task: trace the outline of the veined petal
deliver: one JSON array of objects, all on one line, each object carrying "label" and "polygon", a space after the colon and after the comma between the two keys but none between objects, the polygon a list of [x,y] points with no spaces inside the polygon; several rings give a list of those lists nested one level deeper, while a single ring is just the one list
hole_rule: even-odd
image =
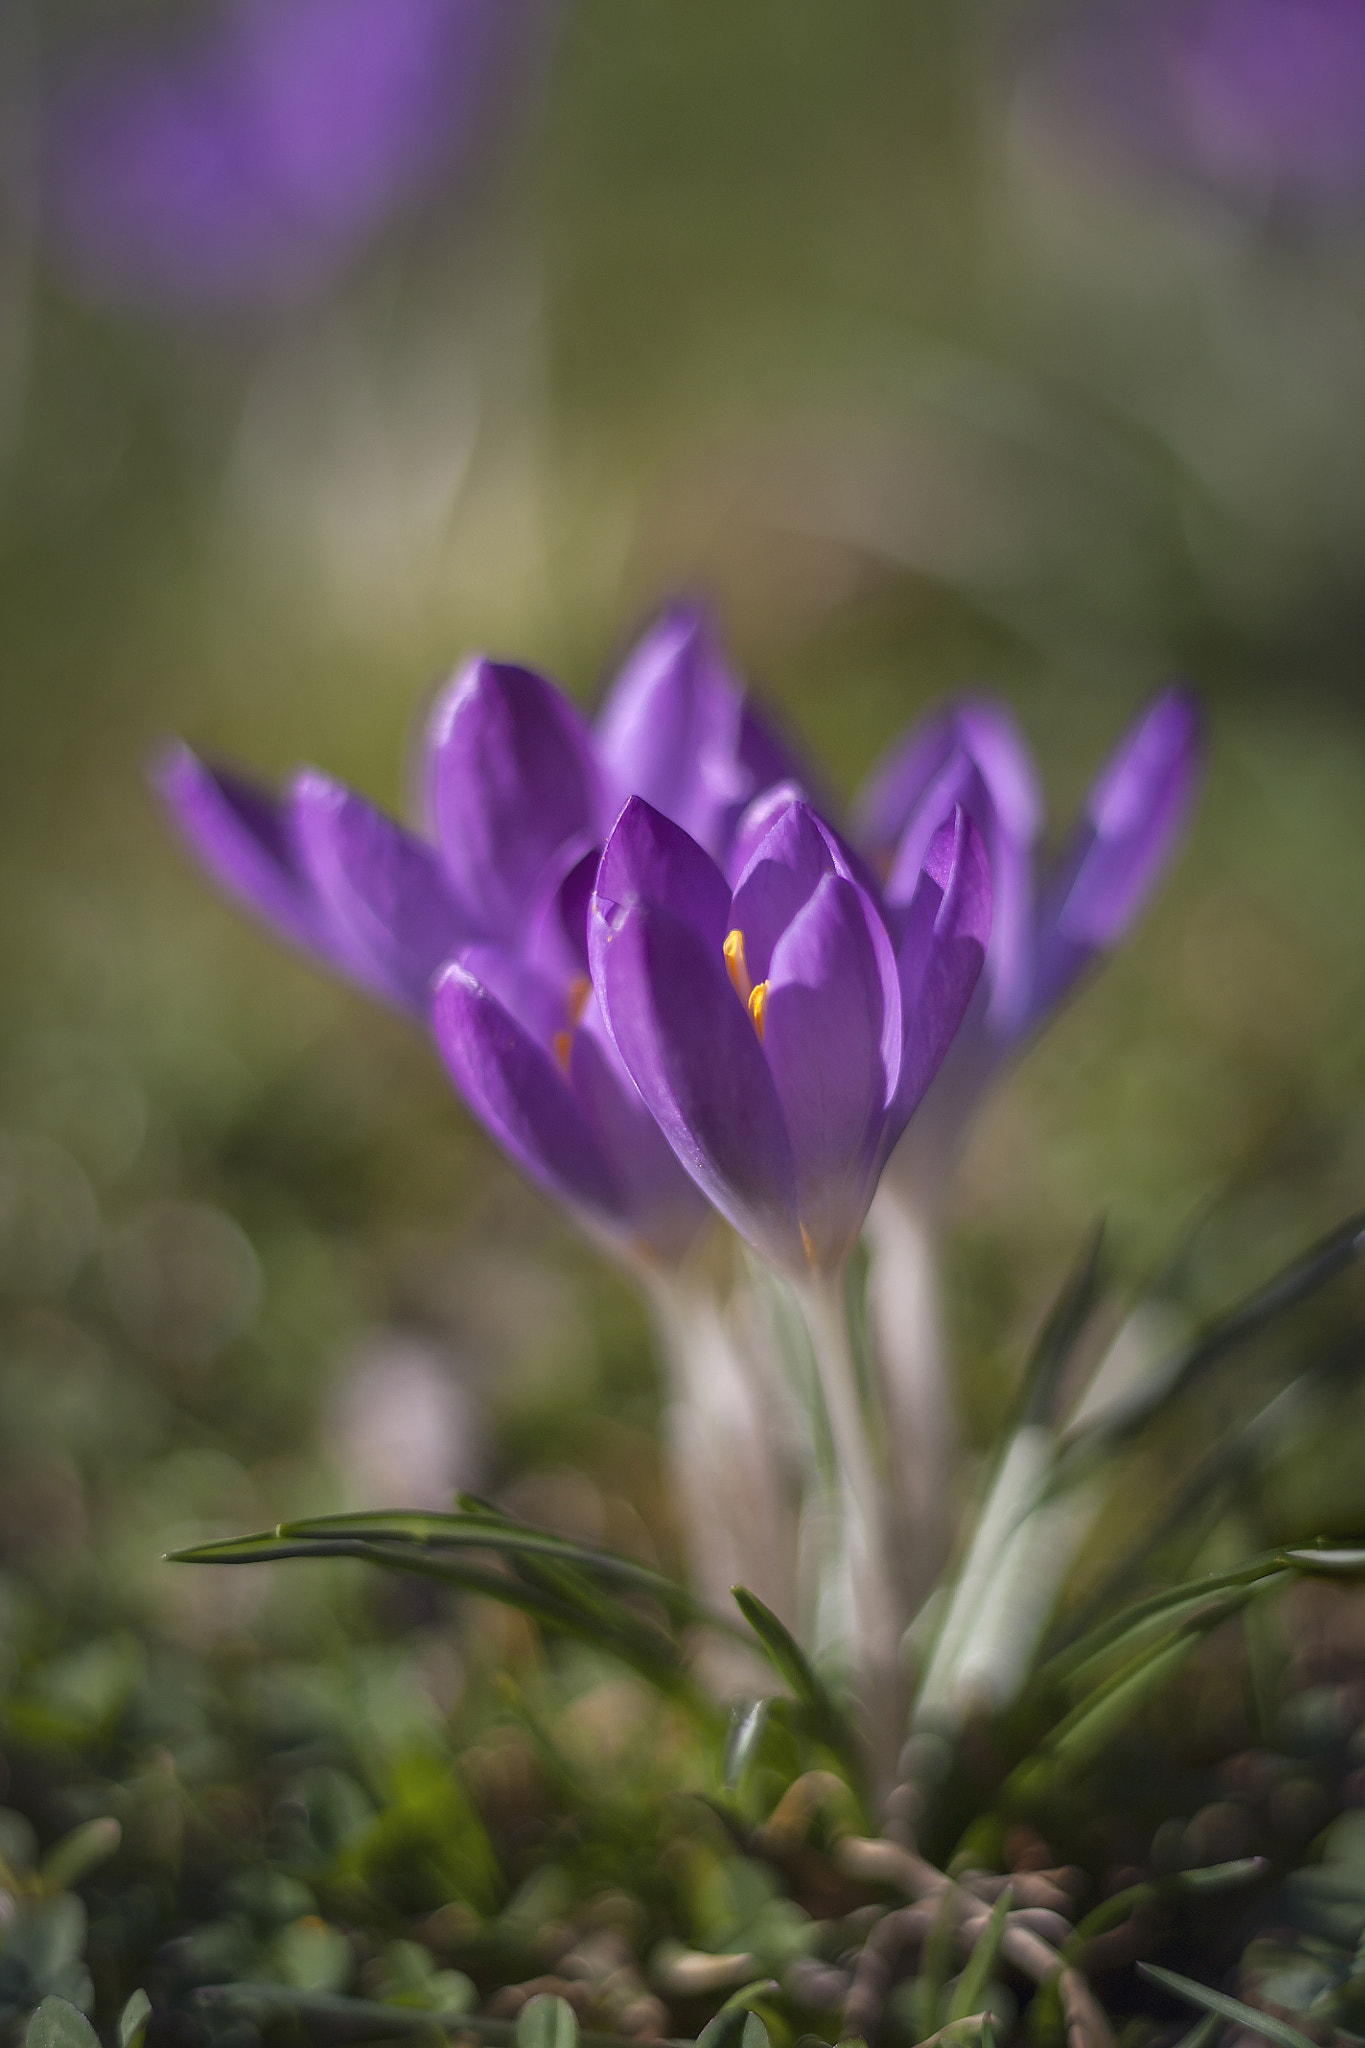
[{"label": "veined petal", "polygon": [[774,1262],[790,1269],[803,1270],[793,1156],[774,1084],[749,1017],[730,986],[721,953],[690,923],[656,904],[640,902],[621,911],[612,926],[595,907],[590,948],[594,963],[594,984],[614,1041],[647,1106],[689,1175],[737,1230]]},{"label": "veined petal", "polygon": [[840,872],[839,844],[806,803],[795,800],[780,810],[750,859],[737,884],[730,910],[730,925],[742,931],[749,977],[756,984],[766,978],[775,944],[826,876]]},{"label": "veined petal", "polygon": [[920,886],[923,865],[933,837],[960,804],[982,835],[989,859],[992,896],[991,940],[987,955],[984,1022],[993,1037],[1006,1042],[1017,1036],[1027,1018],[1035,971],[1034,879],[1031,839],[1017,835],[996,804],[992,789],[974,756],[960,746],[950,756],[929,787],[902,834],[885,887],[888,925],[898,948],[907,929],[911,905]]},{"label": "veined petal", "polygon": [[590,1124],[558,1066],[491,993],[465,966],[452,966],[439,978],[433,998],[432,1021],[437,1045],[456,1087],[492,1136],[528,1175],[554,1196],[620,1229],[624,1221],[620,1195]]},{"label": "veined petal", "polygon": [[566,840],[599,829],[600,789],[588,729],[577,709],[540,675],[516,666],[479,659],[471,662],[438,698],[429,728],[426,753],[427,799],[435,839],[454,896],[471,923],[491,934],[506,934],[519,926],[545,867]]},{"label": "veined petal", "polygon": [[186,843],[223,890],[301,947],[330,959],[336,958],[324,913],[302,868],[284,807],[273,795],[227,769],[207,764],[181,743],[176,743],[153,765],[152,780]]},{"label": "veined petal", "polygon": [[481,942],[462,948],[457,963],[508,1012],[514,1021],[547,1053],[552,1052],[556,1035],[570,1026],[563,983],[543,973],[519,952],[493,942]]},{"label": "veined petal", "polygon": [[884,1117],[899,1071],[900,1005],[894,978],[886,976],[876,954],[863,894],[850,880],[829,871],[777,941],[771,955],[763,1017],[763,1048],[783,1112],[795,1159],[800,1210],[809,1257],[820,1266],[835,1263],[845,1255],[860,1228],[870,1200]]},{"label": "veined petal", "polygon": [[637,795],[684,828],[709,851],[714,851],[719,818],[740,797],[743,785],[738,754],[741,722],[740,685],[724,658],[709,618],[699,606],[680,603],[669,608],[648,630],[627,657],[600,712],[596,727],[596,742],[613,809]]},{"label": "veined petal", "polygon": [[671,1264],[683,1257],[707,1222],[710,1211],[706,1200],[681,1165],[629,1075],[608,1030],[595,997],[590,997],[571,1042],[569,1082],[595,1133],[620,1192],[632,1234],[656,1260]]},{"label": "veined petal", "polygon": [[1198,704],[1190,692],[1176,687],[1159,694],[1125,733],[1091,789],[1084,816],[1049,891],[1045,920],[1064,942],[1093,949],[1114,945],[1133,920],[1172,852],[1185,821],[1202,766],[1201,722]]},{"label": "veined petal", "polygon": [[695,928],[704,943],[714,947],[718,960],[728,926],[730,892],[721,871],[697,842],[684,830],[640,797],[629,799],[607,839],[596,881],[595,901],[608,922],[616,909],[641,901],[658,906]]},{"label": "veined petal", "polygon": [[547,974],[562,981],[589,974],[587,943],[588,914],[601,856],[601,846],[581,834],[563,846],[543,874],[526,921],[524,948],[527,958]]},{"label": "veined petal", "polygon": [[934,836],[927,853],[897,958],[900,969],[905,1038],[900,1078],[887,1132],[887,1144],[893,1144],[940,1066],[963,1019],[979,977],[991,935],[991,877],[983,837],[960,805]]},{"label": "veined petal", "polygon": [[879,867],[889,866],[904,831],[932,785],[955,751],[965,752],[979,769],[1004,834],[1027,848],[1036,840],[1043,818],[1042,800],[1030,754],[1009,711],[1002,705],[984,697],[969,697],[946,707],[914,726],[874,767],[854,802],[855,837]]},{"label": "veined petal", "polygon": [[349,790],[317,771],[307,770],[294,780],[289,791],[289,810],[299,854],[313,888],[337,927],[344,929],[399,1001],[425,1016],[435,972],[454,957],[469,937],[468,925],[451,898],[434,851]]}]

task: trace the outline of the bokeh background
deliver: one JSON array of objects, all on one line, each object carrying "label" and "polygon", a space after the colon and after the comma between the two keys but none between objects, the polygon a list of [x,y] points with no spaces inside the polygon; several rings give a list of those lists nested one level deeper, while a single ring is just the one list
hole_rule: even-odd
[{"label": "bokeh background", "polygon": [[[430,1614],[338,1573],[194,1574],[158,1562],[169,1545],[328,1506],[438,1501],[457,1483],[677,1562],[653,1437],[659,1397],[638,1305],[475,1129],[411,1030],[288,957],[209,894],[157,813],[145,769],[169,732],[272,778],[310,760],[401,806],[408,734],[434,684],[473,648],[539,663],[587,702],[654,606],[680,589],[708,597],[753,684],[848,796],[882,744],[946,692],[986,684],[1011,703],[1037,751],[1060,833],[1098,760],[1146,693],[1177,672],[1204,691],[1211,729],[1208,786],[1182,860],[1138,934],[999,1090],[977,1129],[954,1197],[948,1294],[970,1445],[997,1420],[1028,1337],[1093,1218],[1108,1215],[1118,1269],[1139,1284],[1211,1205],[1195,1291],[1221,1301],[1359,1203],[1365,1183],[1365,753],[1360,686],[1365,546],[1365,10],[1341,0],[1001,8],[965,0],[564,0],[507,8],[494,50],[415,39],[367,128],[382,49],[275,113],[317,143],[311,174],[359,192],[311,216],[285,175],[250,193],[233,136],[244,85],[209,86],[235,0],[9,0],[0,17],[0,1487],[8,1727],[24,1742],[89,1745],[155,1672],[178,1730],[138,1738],[183,1760],[213,1664],[353,1667],[359,1631],[403,1636],[434,1700],[458,1694],[464,1655]],[[1351,1435],[1282,1467],[1268,1515],[1293,1525],[1308,1493],[1344,1526],[1365,1500]],[[199,121],[219,183],[200,204]]]}]

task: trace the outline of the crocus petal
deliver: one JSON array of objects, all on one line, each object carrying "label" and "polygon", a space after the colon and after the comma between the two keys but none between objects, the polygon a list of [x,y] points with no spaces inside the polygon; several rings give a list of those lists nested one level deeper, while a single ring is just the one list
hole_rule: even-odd
[{"label": "crocus petal", "polygon": [[153,766],[152,779],[181,834],[206,869],[223,890],[303,948],[333,959],[334,951],[324,913],[301,866],[284,808],[271,794],[230,771],[201,761],[187,746],[176,743]]},{"label": "crocus petal", "polygon": [[928,850],[899,954],[905,1037],[900,1077],[887,1129],[887,1143],[893,1145],[940,1066],[965,1015],[983,965],[991,928],[991,876],[983,837],[960,805],[935,835]]},{"label": "crocus petal", "polygon": [[451,898],[433,851],[349,790],[312,769],[297,777],[290,788],[290,815],[300,857],[319,900],[324,903],[336,927],[346,931],[397,1000],[425,1016],[434,973],[454,957],[469,936],[467,924]]},{"label": "crocus petal", "polygon": [[638,796],[630,798],[607,839],[596,881],[596,902],[608,918],[616,908],[642,901],[661,907],[691,926],[720,961],[729,924],[730,892],[720,869],[686,831]]},{"label": "crocus petal", "polygon": [[545,680],[527,669],[480,659],[469,664],[438,699],[429,728],[426,761],[428,806],[433,831],[452,891],[467,917],[491,934],[505,934],[519,927],[545,866],[565,841],[599,829],[600,793],[588,730],[577,709]]},{"label": "crocus petal", "polygon": [[596,900],[590,934],[594,987],[626,1067],[669,1144],[695,1182],[736,1229],[776,1264],[802,1271],[794,1162],[776,1090],[749,1016],[729,983],[721,953],[689,923],[656,904],[638,903],[608,918]]},{"label": "crocus petal", "polygon": [[1197,702],[1189,692],[1176,687],[1156,697],[1124,735],[1091,789],[1084,816],[1049,888],[1039,918],[1039,962],[1033,1014],[1057,999],[1094,953],[1115,944],[1131,924],[1173,852],[1185,822],[1202,767],[1201,722]]},{"label": "crocus petal", "polygon": [[746,965],[751,981],[756,984],[767,977],[775,943],[826,876],[837,873],[841,866],[837,842],[807,804],[797,801],[781,810],[751,857],[737,885],[730,911],[730,925],[743,932]]},{"label": "crocus petal", "polygon": [[928,789],[902,834],[884,892],[888,925],[899,947],[930,843],[959,803],[982,835],[989,857],[992,893],[991,940],[987,956],[983,1028],[1003,1043],[1014,1039],[1025,1024],[1032,995],[1035,967],[1032,839],[1018,836],[998,809],[993,792],[975,757],[960,746],[954,751]]},{"label": "crocus petal", "polygon": [[482,942],[463,947],[456,963],[472,976],[545,1051],[552,1051],[556,1034],[571,1027],[563,984],[542,973],[519,952],[492,942]]},{"label": "crocus petal", "polygon": [[563,983],[588,974],[587,930],[588,913],[600,863],[601,847],[584,834],[567,841],[544,871],[526,920],[524,944],[525,956],[541,970]]},{"label": "crocus petal", "polygon": [[[799,1203],[808,1255],[817,1266],[835,1263],[846,1254],[866,1215],[883,1121],[899,1073],[900,1003],[893,973],[885,977],[870,935],[862,892],[851,882],[830,871],[782,933],[772,951],[763,1016],[763,1048],[782,1108],[796,1164]],[[888,992],[894,1015],[885,1016]]]},{"label": "crocus petal", "polygon": [[720,819],[747,793],[749,785],[739,759],[741,688],[724,658],[707,615],[695,605],[679,604],[666,611],[637,644],[621,669],[596,723],[596,743],[615,809],[636,794],[682,826],[710,852],[716,852]]},{"label": "crocus petal", "polygon": [[704,1198],[680,1164],[626,1070],[595,998],[591,997],[572,1036],[569,1073],[572,1089],[592,1126],[620,1193],[633,1238],[653,1258],[671,1264],[682,1258],[705,1226],[710,1210]]},{"label": "crocus petal", "polygon": [[622,1220],[619,1194],[591,1126],[555,1062],[469,970],[459,965],[448,968],[437,983],[431,1009],[436,1042],[456,1087],[493,1137],[528,1175],[555,1196],[619,1229]]},{"label": "crocus petal", "polygon": [[872,770],[854,803],[854,835],[876,863],[889,867],[902,834],[934,781],[957,750],[967,753],[980,770],[1002,830],[1018,843],[1031,847],[1040,830],[1044,808],[1030,754],[1008,710],[990,699],[972,697],[945,708],[913,727]]}]

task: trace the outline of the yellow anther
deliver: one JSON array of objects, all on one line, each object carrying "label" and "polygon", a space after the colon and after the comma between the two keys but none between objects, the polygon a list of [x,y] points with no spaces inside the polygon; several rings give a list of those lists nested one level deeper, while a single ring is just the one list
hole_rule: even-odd
[{"label": "yellow anther", "polygon": [[752,988],[748,997],[747,1008],[760,1042],[763,1042],[768,985],[766,979]]},{"label": "yellow anther", "polygon": [[753,987],[747,968],[742,931],[737,928],[728,933],[723,943],[723,953],[730,980],[741,1000],[747,1004],[751,999]]},{"label": "yellow anther", "polygon": [[572,978],[569,984],[566,996],[566,1009],[570,1030],[579,1024],[591,993],[591,982],[587,976],[579,975]]},{"label": "yellow anther", "polygon": [[567,1077],[570,1069],[572,1034],[570,1030],[562,1030],[555,1033],[552,1040],[552,1049],[556,1061]]}]

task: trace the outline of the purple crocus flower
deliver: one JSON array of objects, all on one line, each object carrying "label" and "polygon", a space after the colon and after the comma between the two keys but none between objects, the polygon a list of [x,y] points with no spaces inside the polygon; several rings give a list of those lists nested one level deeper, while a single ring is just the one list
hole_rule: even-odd
[{"label": "purple crocus flower", "polygon": [[517,51],[546,10],[541,0],[220,0],[210,14],[172,39],[110,44],[55,87],[47,132],[47,208],[52,239],[76,276],[103,297],[186,307],[278,302],[305,295],[330,280],[383,224],[465,156],[489,127]]},{"label": "purple crocus flower", "polygon": [[1040,873],[1037,846],[1042,820],[1041,797],[1029,752],[1006,709],[987,700],[967,699],[918,727],[872,772],[855,806],[855,836],[883,875],[887,904],[904,905],[914,888],[924,847],[948,801],[961,802],[983,835],[989,854],[996,908],[982,989],[956,1045],[942,1091],[958,1097],[956,1122],[1000,1059],[1029,1035],[1061,1003],[1089,966],[1121,940],[1141,909],[1178,843],[1200,774],[1202,753],[1199,709],[1190,692],[1174,686],[1152,700],[1127,730],[1089,792],[1082,816],[1059,859]]},{"label": "purple crocus flower", "polygon": [[1125,0],[1090,10],[1063,41],[1050,67],[1071,95],[1143,155],[1240,198],[1263,203],[1279,199],[1320,203],[1358,192],[1365,186],[1365,5],[1362,0]]},{"label": "purple crocus flower", "polygon": [[834,832],[799,798],[783,802],[732,885],[696,840],[637,797],[626,806],[604,850],[588,925],[593,984],[622,1059],[676,1155],[723,1215],[777,1267],[799,1278],[840,1269],[860,1230],[882,1166],[935,1073],[967,1006],[984,958],[990,918],[990,881],[981,837],[960,805],[930,839],[915,890],[885,916]]},{"label": "purple crocus flower", "polygon": [[686,816],[722,858],[761,775],[792,764],[756,722],[705,618],[694,606],[676,605],[658,620],[626,659],[593,730],[571,701],[531,670],[481,659],[469,663],[436,699],[421,755],[428,838],[410,832],[317,770],[300,772],[280,799],[178,747],[161,764],[157,782],[184,836],[224,889],[330,968],[433,1024],[439,1048],[462,1094],[493,1135],[534,1178],[624,1252],[670,1263],[680,1257],[701,1227],[706,1209],[644,1107],[605,1027],[589,979],[586,918],[603,838],[624,797],[639,788]]}]

